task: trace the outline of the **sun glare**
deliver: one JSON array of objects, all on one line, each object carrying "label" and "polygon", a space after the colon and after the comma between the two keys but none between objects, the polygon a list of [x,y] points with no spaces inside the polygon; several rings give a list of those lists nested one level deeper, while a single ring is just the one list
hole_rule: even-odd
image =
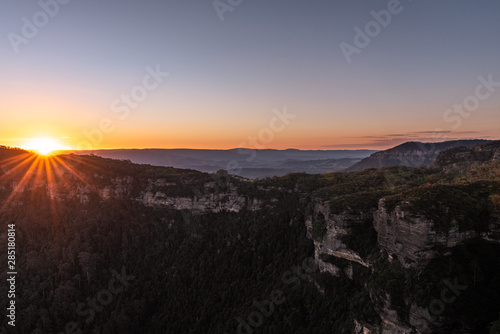
[{"label": "sun glare", "polygon": [[65,150],[70,149],[62,144],[57,140],[52,138],[33,138],[28,140],[28,142],[24,148],[29,150],[33,150],[42,155],[50,155],[56,151]]}]

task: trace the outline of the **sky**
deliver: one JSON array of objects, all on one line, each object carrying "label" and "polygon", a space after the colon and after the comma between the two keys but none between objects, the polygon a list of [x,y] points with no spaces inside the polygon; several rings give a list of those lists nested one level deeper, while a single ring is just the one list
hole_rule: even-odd
[{"label": "sky", "polygon": [[287,149],[385,149],[407,141],[438,141],[474,138],[500,139],[500,2],[496,0],[403,0],[378,1],[218,0],[214,1],[48,0],[32,1],[2,0],[0,16],[0,145],[28,147],[33,138],[54,138],[63,148],[80,149],[132,148],[179,148],[226,149],[238,147]]}]

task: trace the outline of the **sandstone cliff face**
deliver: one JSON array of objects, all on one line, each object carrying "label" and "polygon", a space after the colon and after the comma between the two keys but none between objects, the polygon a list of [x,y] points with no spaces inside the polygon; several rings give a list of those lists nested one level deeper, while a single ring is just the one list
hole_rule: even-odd
[{"label": "sandstone cliff face", "polygon": [[84,204],[89,203],[91,197],[97,195],[102,200],[106,200],[127,198],[130,196],[134,179],[129,176],[122,178],[114,178],[109,181],[109,184],[100,187],[87,185],[82,183],[73,183],[71,184],[62,182],[57,184],[45,184],[47,195],[52,198],[67,199],[75,199]]},{"label": "sandstone cliff face", "polygon": [[415,303],[411,303],[408,315],[408,322],[402,321],[400,318],[396,309],[392,304],[392,298],[390,294],[384,293],[377,295],[371,292],[371,298],[380,302],[376,308],[377,311],[381,319],[380,325],[364,324],[355,319],[355,333],[386,334],[432,334],[434,326],[436,325],[427,309],[418,307]]},{"label": "sandstone cliff face", "polygon": [[[353,214],[335,214],[331,213],[329,201],[317,203],[314,208],[313,214],[306,219],[306,225],[309,237],[312,237],[312,231],[316,216],[320,213],[325,217],[326,227],[326,231],[320,240],[313,240],[315,248],[315,261],[322,272],[328,272],[336,277],[341,270],[333,264],[323,261],[321,256],[328,255],[358,263],[366,267],[372,266],[367,262],[357,253],[345,245],[342,241],[342,237],[352,233],[352,227],[357,224],[361,224],[371,217],[371,213],[355,215]],[[351,274],[352,268],[347,268],[346,273],[349,277]]]},{"label": "sandstone cliff face", "polygon": [[235,188],[231,188],[226,193],[207,194],[199,198],[197,197],[192,198],[186,197],[170,197],[161,192],[145,192],[139,199],[139,201],[148,206],[165,206],[177,210],[191,210],[195,213],[208,212],[219,212],[223,211],[234,212],[239,212],[241,209],[246,208],[252,211],[260,210],[262,203],[259,199],[247,199],[246,197],[238,195]]},{"label": "sandstone cliff face", "polygon": [[174,186],[177,184],[163,184],[161,180],[151,180],[147,190],[143,191],[137,200],[148,206],[164,206],[171,209],[180,210],[190,210],[194,213],[215,212],[215,213],[224,211],[231,212],[238,212],[244,208],[252,211],[256,211],[262,209],[263,201],[256,198],[248,198],[239,194],[235,185],[231,183],[227,184],[224,190],[218,189],[215,182],[211,182],[204,184],[202,190],[196,189],[195,195],[191,197],[183,196],[169,196],[163,191],[153,191],[154,187],[159,185],[168,190],[168,186]]},{"label": "sandstone cliff face", "polygon": [[465,241],[473,238],[480,237],[492,241],[498,241],[498,230],[500,222],[494,218],[490,224],[489,231],[479,235],[476,231],[459,231],[458,223],[454,220],[451,228],[446,231],[439,232],[435,230],[433,220],[419,214],[419,213],[401,209],[401,206],[396,206],[392,212],[387,211],[385,199],[381,199],[379,203],[379,207],[374,216],[374,227],[378,234],[378,243],[381,248],[387,251],[390,256],[394,256],[407,268],[418,268],[424,266],[433,258],[440,255],[436,249],[436,246],[443,246],[447,248],[453,247]]},{"label": "sandstone cliff face", "polygon": [[[24,183],[17,179],[12,180],[8,186],[3,185],[4,191],[11,191],[19,194],[31,192],[38,189],[44,191],[49,198],[63,200],[75,200],[83,204],[89,203],[93,197],[105,201],[120,199],[129,199],[133,198],[144,205],[163,207],[176,210],[189,210],[196,214],[211,212],[238,212],[245,208],[251,211],[258,211],[264,207],[264,200],[257,198],[250,198],[239,194],[237,187],[232,182],[228,182],[223,188],[215,182],[207,182],[194,188],[181,182],[168,182],[164,179],[149,179],[146,184],[139,184],[139,197],[133,196],[134,188],[138,186],[135,179],[130,176],[110,178],[108,179],[97,173],[91,177],[98,181],[91,185],[83,182],[72,175],[68,175],[62,180],[56,183],[51,183],[41,178],[33,177],[33,181]],[[270,207],[274,206],[277,200],[272,198],[265,204]],[[23,200],[17,200],[15,205],[23,205]],[[178,195],[179,191],[183,193],[191,193],[189,196]],[[186,191],[186,187],[191,187],[190,191]]]},{"label": "sandstone cliff face", "polygon": [[[313,213],[306,220],[306,224],[308,232],[308,236],[312,239],[312,234],[313,224],[316,224],[315,218],[321,213],[325,218],[326,226],[326,230],[323,237],[319,240],[313,240],[315,248],[315,260],[321,272],[326,272],[337,277],[343,275],[353,280],[353,275],[352,264],[342,269],[329,262],[323,260],[324,255],[332,256],[362,265],[373,270],[370,261],[362,258],[359,254],[346,246],[342,241],[342,237],[353,233],[353,227],[360,224],[366,224],[366,222],[380,215],[380,210],[375,213],[371,212],[355,214],[331,214],[329,201],[324,201],[314,205]],[[377,301],[376,305],[382,305],[376,309],[380,317],[381,323],[377,325],[366,323],[361,320],[355,320],[354,327],[354,333],[359,334],[392,334],[396,333],[405,334],[417,333],[426,334],[432,333],[431,327],[433,322],[428,310],[420,308],[414,304],[411,305],[409,313],[409,324],[400,319],[394,306],[391,305],[391,296],[385,292],[381,297],[379,293],[371,292],[370,295],[372,300]],[[384,223],[379,220],[380,226]],[[402,236],[406,231],[401,231]]]},{"label": "sandstone cliff face", "polygon": [[[244,208],[253,211],[260,210],[264,205],[264,201],[258,198],[249,198],[238,193],[237,188],[233,183],[229,182],[222,188],[214,182],[207,182],[196,188],[191,189],[190,196],[175,195],[179,190],[188,186],[180,182],[168,182],[164,179],[149,179],[147,184],[140,185],[139,196],[135,198],[133,189],[137,186],[133,177],[129,176],[107,179],[96,173],[93,178],[99,181],[98,185],[91,185],[84,183],[69,174],[65,180],[55,183],[50,183],[42,179],[36,179],[32,182],[24,184],[19,180],[13,180],[10,185],[10,189],[6,189],[20,194],[38,189],[42,189],[51,199],[70,200],[76,200],[83,204],[89,203],[92,197],[97,197],[101,200],[106,201],[117,199],[129,199],[134,198],[139,202],[148,206],[156,206],[179,210],[190,210],[196,214],[211,212],[238,212]],[[272,207],[277,200],[272,198],[266,205]],[[19,201],[19,206],[24,202]]]},{"label": "sandstone cliff face", "polygon": [[[457,221],[452,221],[451,227],[445,230],[437,229],[433,220],[412,208],[411,203],[402,203],[389,210],[386,204],[386,200],[382,198],[379,202],[377,210],[367,212],[334,214],[330,208],[330,201],[313,200],[311,213],[305,220],[309,238],[313,239],[315,250],[315,260],[321,272],[325,272],[336,277],[346,277],[353,280],[353,264],[357,263],[370,269],[373,275],[379,275],[373,258],[364,258],[358,253],[349,247],[342,241],[345,236],[355,233],[355,227],[371,221],[377,233],[377,244],[381,251],[388,254],[390,262],[399,262],[404,268],[418,271],[425,267],[430,260],[438,256],[447,256],[449,249],[471,239],[481,238],[489,242],[500,243],[500,214],[492,214],[487,231],[479,232],[472,230],[460,231]],[[391,294],[385,291],[375,290],[370,290],[370,297],[380,318],[380,324],[367,323],[361,319],[356,319],[354,325],[356,334],[391,334],[395,333],[408,334],[418,333],[423,334],[431,334],[441,327],[440,319],[431,315],[428,309],[418,306],[415,301],[404,298],[407,309],[407,315],[405,319],[400,318],[398,311],[399,306],[393,304]],[[341,268],[330,261],[324,255],[349,261],[350,264]],[[324,223],[320,224],[324,228],[322,236],[314,236],[314,230],[324,216]]]}]

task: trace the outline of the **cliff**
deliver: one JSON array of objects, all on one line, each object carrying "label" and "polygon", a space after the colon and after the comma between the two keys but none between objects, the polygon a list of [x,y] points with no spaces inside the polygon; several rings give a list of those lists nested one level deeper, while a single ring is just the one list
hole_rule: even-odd
[{"label": "cliff", "polygon": [[[447,202],[447,197],[441,197],[442,206],[436,209],[442,216],[437,220],[435,208],[422,206],[422,199],[411,196],[407,193],[387,196],[380,199],[377,209],[369,208],[356,214],[346,211],[341,214],[331,213],[329,201],[320,201],[313,205],[312,213],[306,219],[308,235],[314,242],[314,257],[320,271],[341,279],[359,281],[368,289],[371,303],[381,320],[369,323],[360,318],[355,318],[355,333],[444,333],[449,331],[449,318],[436,316],[427,297],[423,297],[421,292],[430,287],[440,285],[434,280],[442,275],[442,280],[450,280],[446,275],[445,267],[436,269],[436,264],[443,261],[453,263],[461,261],[458,254],[468,247],[468,243],[485,243],[493,246],[497,253],[500,249],[500,217],[498,209],[491,205],[482,208],[483,200],[491,204],[491,197],[498,193],[500,189],[496,183],[481,183],[468,186],[464,190],[472,194],[472,189],[476,189],[475,201],[467,197],[459,197],[459,203]],[[475,210],[478,220],[468,215],[468,209]],[[376,231],[375,239],[367,237],[372,229]],[[453,187],[447,192],[454,191],[461,195],[460,190]],[[430,201],[437,201],[431,197],[432,191],[427,192]],[[443,196],[443,192],[436,192],[434,196]],[[456,210],[456,205],[461,206],[461,210]],[[457,333],[468,333],[467,329]],[[488,259],[484,265],[489,266]],[[366,268],[364,272],[359,266]],[[470,208],[471,201],[474,208]],[[433,272],[432,277],[428,273]]]},{"label": "cliff", "polygon": [[[311,196],[310,213],[306,218],[308,237],[312,239],[315,247],[314,258],[321,271],[339,279],[357,281],[369,290],[369,300],[378,315],[378,321],[367,322],[363,317],[354,317],[354,333],[449,333],[453,327],[450,322],[453,316],[449,314],[444,315],[433,308],[443,297],[447,284],[453,280],[456,285],[459,279],[475,286],[477,273],[471,274],[468,268],[472,262],[476,266],[474,270],[485,272],[492,262],[475,252],[483,248],[498,254],[500,248],[500,181],[497,143],[489,143],[468,148],[457,148],[441,153],[435,165],[428,169],[382,169],[367,171],[362,174],[348,173],[342,178],[336,177],[335,181],[342,184],[316,192]],[[469,315],[469,319],[454,329],[458,333],[468,333],[483,319],[480,314]],[[467,290],[463,299],[477,298],[481,294]],[[453,308],[455,312],[462,312],[459,307],[446,305],[448,309]],[[345,194],[344,189],[355,190],[349,194]],[[373,198],[379,198],[375,205]]]},{"label": "cliff", "polygon": [[479,238],[493,242],[500,243],[498,232],[500,228],[500,221],[497,214],[487,217],[488,223],[486,227],[478,231],[477,226],[471,228],[461,229],[458,221],[452,220],[450,226],[444,230],[436,228],[435,221],[421,212],[406,208],[405,209],[398,205],[392,211],[388,211],[385,198],[380,200],[379,208],[374,217],[374,227],[378,234],[378,244],[383,249],[392,257],[396,257],[405,267],[424,267],[433,258],[444,255],[447,251],[447,249],[452,248],[468,240]]},{"label": "cliff", "polygon": [[[145,165],[90,156],[62,156],[43,159],[22,151],[0,151],[0,193],[3,220],[16,222],[23,250],[20,261],[29,295],[48,296],[50,303],[30,303],[21,295],[20,313],[26,321],[22,325],[24,332],[52,332],[54,328],[75,318],[75,300],[85,300],[109,282],[109,267],[130,266],[142,282],[130,287],[131,292],[120,296],[120,302],[103,311],[102,321],[118,314],[124,319],[135,313],[139,322],[152,322],[151,332],[168,332],[165,319],[185,319],[174,330],[182,331],[181,326],[197,326],[194,333],[210,327],[212,333],[233,331],[264,305],[278,290],[288,302],[273,306],[274,314],[265,320],[280,333],[293,328],[306,332],[373,333],[460,333],[485,332],[500,308],[500,165],[496,147],[493,143],[441,152],[436,164],[429,168],[393,167],[346,173],[311,175],[300,173],[261,180],[249,180],[220,171],[214,174]],[[315,266],[304,268],[305,259],[313,257]],[[43,323],[28,315],[44,314]],[[92,332],[80,318],[79,323],[86,332]]]}]

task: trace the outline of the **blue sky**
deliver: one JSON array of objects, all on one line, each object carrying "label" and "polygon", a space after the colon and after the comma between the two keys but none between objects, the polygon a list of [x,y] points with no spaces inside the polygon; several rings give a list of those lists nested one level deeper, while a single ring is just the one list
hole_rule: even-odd
[{"label": "blue sky", "polygon": [[[212,1],[73,1],[59,5],[58,12],[15,52],[12,41],[12,33],[22,37],[23,16],[33,23],[35,15],[42,10],[39,2],[6,0],[0,15],[0,63],[2,74],[0,78],[1,142],[7,145],[22,145],[23,139],[44,136],[57,137],[69,147],[77,148],[83,142],[91,143],[96,148],[155,147],[228,148],[237,147],[251,136],[258,136],[274,117],[273,110],[285,108],[296,117],[264,144],[271,148],[385,148],[407,140],[442,140],[458,138],[498,138],[500,114],[500,87],[496,89],[461,121],[447,122],[442,117],[448,109],[474,94],[481,76],[500,83],[500,1],[433,1],[401,0],[388,25],[370,39],[370,43],[348,62],[339,45],[343,42],[355,46],[355,26],[364,31],[367,24],[375,20],[371,11],[379,12],[397,4],[393,1],[243,1],[237,6],[221,1],[233,9],[224,13],[222,22]],[[142,84],[148,68],[158,67],[170,74],[122,121],[111,108],[113,101]],[[96,134],[103,118],[113,122],[112,130],[89,139],[84,133]]]}]

